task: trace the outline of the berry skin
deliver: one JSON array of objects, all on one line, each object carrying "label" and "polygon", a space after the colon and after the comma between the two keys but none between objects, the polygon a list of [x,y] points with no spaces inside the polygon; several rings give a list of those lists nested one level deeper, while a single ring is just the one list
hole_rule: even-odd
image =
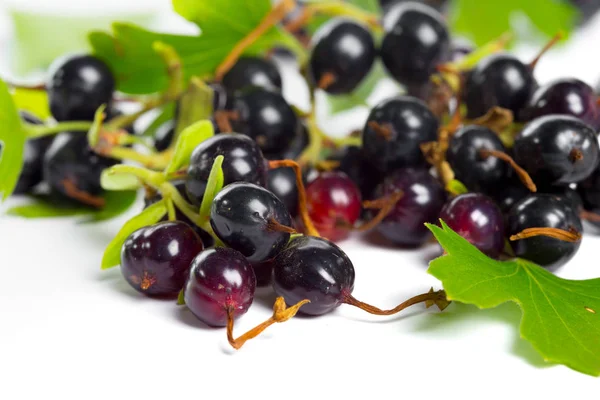
[{"label": "berry skin", "polygon": [[[44,154],[51,144],[53,140],[53,136],[47,136],[34,139],[28,139],[25,143],[23,158],[23,163],[21,172],[13,193],[16,194],[23,194],[28,192],[43,180],[43,162]],[[27,112],[21,111],[20,113],[21,119],[31,124],[41,125],[42,121]]]},{"label": "berry skin", "polygon": [[424,223],[436,223],[446,199],[446,195],[444,189],[438,181],[425,169],[406,168],[397,171],[386,178],[376,191],[376,197],[388,196],[400,190],[404,193],[392,210],[376,228],[379,233],[396,245],[408,247],[417,247],[422,245],[431,237],[431,233]]},{"label": "berry skin", "polygon": [[347,238],[352,228],[361,215],[361,195],[359,190],[355,183],[345,174],[341,172],[324,172],[308,185],[306,189],[307,203],[308,212],[310,217],[321,236],[332,241],[338,241]]},{"label": "berry skin", "polygon": [[81,201],[81,194],[95,196],[101,193],[100,177],[103,170],[117,163],[115,160],[97,155],[89,147],[87,137],[84,132],[62,132],[57,135],[44,156],[43,175],[44,181],[48,183],[51,189],[69,198]]},{"label": "berry skin", "polygon": [[[577,185],[577,190],[583,205],[583,209],[589,212],[600,214],[600,162],[591,175]],[[588,220],[586,221],[588,222],[597,228],[600,228],[600,221]]]},{"label": "berry skin", "polygon": [[541,116],[554,114],[569,115],[580,119],[597,130],[600,128],[600,111],[596,103],[596,96],[592,88],[582,81],[575,79],[559,79],[537,89],[532,96],[526,109],[523,114],[527,120],[532,120]]},{"label": "berry skin", "polygon": [[468,75],[465,86],[465,101],[468,111],[467,118],[472,119],[482,116],[495,106],[501,107],[512,111],[516,120],[520,120],[520,112],[526,105],[536,85],[531,68],[512,56],[505,54],[496,54],[488,57],[481,61]]},{"label": "berry skin", "polygon": [[[507,232],[508,236],[514,235],[528,228],[555,228],[568,231],[573,230],[577,232],[582,232],[582,223],[577,213],[570,202],[553,195],[545,194],[531,194],[514,205],[507,217]],[[580,242],[569,242],[545,236],[537,236],[510,242],[514,252],[517,257],[526,259],[552,270],[564,265],[574,256],[580,246]]]},{"label": "berry skin", "polygon": [[275,153],[284,151],[289,147],[300,128],[297,116],[281,94],[258,88],[251,87],[234,94],[234,109],[238,111],[240,119],[232,121],[233,129],[254,139],[265,153]]},{"label": "berry skin", "polygon": [[223,133],[212,137],[204,141],[195,148],[191,156],[186,183],[188,197],[195,205],[200,205],[203,197],[210,172],[215,158],[220,155],[224,155],[224,161],[222,167],[224,179],[224,185],[239,181],[248,182],[263,186],[266,184],[267,168],[266,161],[258,145],[252,139],[245,135],[233,133]]},{"label": "berry skin", "polygon": [[251,86],[273,91],[282,91],[282,81],[281,76],[275,64],[267,59],[256,57],[250,57],[246,56],[239,59],[236,63],[225,75],[222,80],[223,85],[229,93],[233,93]]},{"label": "berry skin", "polygon": [[273,259],[273,287],[277,295],[283,297],[288,305],[292,305],[304,299],[309,299],[311,302],[301,307],[299,312],[311,315],[321,315],[331,311],[343,303],[344,297],[352,292],[354,286],[355,274],[353,264],[346,254],[335,244],[325,239],[307,236],[293,238],[286,247]]},{"label": "berry skin", "polygon": [[160,152],[166,150],[172,144],[175,134],[175,120],[171,120],[167,121],[160,126],[158,128],[155,133],[154,144],[155,149]]},{"label": "berry skin", "polygon": [[195,257],[192,261],[187,280],[184,287],[184,296],[185,304],[198,319],[210,326],[219,327],[226,326],[228,309],[233,310],[234,319],[239,317],[247,312],[253,301],[256,285],[256,279],[252,268],[243,255],[234,249],[223,248],[206,249]]},{"label": "berry skin", "polygon": [[504,214],[508,213],[514,204],[526,197],[531,193],[529,189],[526,188],[520,180],[513,176],[511,176],[484,193],[490,196],[500,208]]},{"label": "berry skin", "polygon": [[292,217],[298,216],[298,191],[296,183],[296,176],[293,168],[288,167],[276,168],[268,171],[266,188],[281,200],[286,207]]},{"label": "berry skin", "polygon": [[513,150],[515,161],[528,172],[538,186],[565,185],[578,182],[589,176],[593,171],[598,161],[600,150],[594,129],[580,120],[571,116],[551,115],[538,118],[525,126],[515,139]]},{"label": "berry skin", "polygon": [[290,236],[289,231],[281,230],[281,226],[291,227],[292,222],[290,214],[283,203],[273,194],[262,187],[250,183],[236,182],[225,187],[216,195],[212,204],[210,216],[210,223],[215,233],[226,245],[239,251],[252,263],[259,263],[274,257],[286,244]]},{"label": "berry skin", "polygon": [[498,206],[487,196],[477,193],[468,193],[457,196],[446,203],[440,214],[440,218],[452,229],[467,240],[481,251],[491,257],[495,258],[499,256],[504,247],[504,222],[502,213]]},{"label": "berry skin", "polygon": [[450,52],[450,42],[448,30],[442,15],[434,9],[426,5],[413,2],[396,4],[389,8],[384,17],[383,24],[385,33],[380,51],[380,56],[389,73],[399,82],[407,86],[421,86],[429,81],[431,74],[435,72],[437,66],[448,59]]},{"label": "berry skin", "polygon": [[356,146],[346,146],[337,150],[327,157],[327,161],[334,161],[339,163],[335,170],[345,173],[357,186],[360,190],[363,199],[372,199],[375,188],[380,182],[379,175],[377,171],[366,158],[363,153],[361,148]]},{"label": "berry skin", "polygon": [[386,172],[403,167],[424,165],[425,161],[420,146],[423,142],[437,141],[438,121],[428,108],[422,101],[415,98],[404,96],[400,96],[385,101],[372,109],[362,133],[364,156],[381,172]]},{"label": "berry skin", "polygon": [[483,150],[491,150],[505,152],[507,151],[496,133],[486,127],[473,125],[468,125],[458,130],[452,137],[450,141],[447,153],[447,160],[455,173],[456,179],[460,181],[472,190],[479,190],[496,186],[507,176],[509,169],[508,164],[496,157],[483,157],[480,152]]},{"label": "berry skin", "polygon": [[263,153],[266,159],[271,160],[278,160],[289,159],[293,160],[297,159],[308,145],[309,143],[309,139],[308,130],[305,124],[301,123],[301,127],[296,133],[289,146],[284,150],[280,152],[274,153]]},{"label": "berry skin", "polygon": [[190,265],[195,256],[203,250],[203,246],[201,240],[191,227],[182,222],[176,221],[172,222],[160,222],[154,225],[142,228],[131,234],[123,244],[121,254],[121,271],[124,277],[131,286],[138,291],[149,296],[176,296],[183,287],[187,278]]},{"label": "berry skin", "polygon": [[110,107],[115,86],[115,79],[107,65],[99,59],[89,55],[78,55],[59,59],[50,67],[50,77],[47,83],[47,88],[51,113],[57,121],[84,120],[93,120],[96,110],[103,104]]},{"label": "berry skin", "polygon": [[327,74],[331,75],[333,81],[322,87],[327,92],[334,95],[347,94],[355,90],[372,68],[376,54],[375,46],[372,35],[364,26],[345,18],[334,18],[319,28],[312,38],[309,77],[313,86],[318,87]]}]

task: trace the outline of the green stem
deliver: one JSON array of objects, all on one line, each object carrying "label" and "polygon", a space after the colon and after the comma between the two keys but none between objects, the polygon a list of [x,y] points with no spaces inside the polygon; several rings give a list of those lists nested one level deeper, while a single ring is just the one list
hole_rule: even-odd
[{"label": "green stem", "polygon": [[166,197],[163,195],[167,209],[168,213],[168,217],[169,221],[175,221],[176,219],[176,214],[174,204],[172,199],[168,196]]},{"label": "green stem", "polygon": [[161,187],[165,182],[165,178],[162,173],[149,170],[148,169],[131,165],[119,164],[109,168],[107,173],[108,175],[121,174],[125,174],[132,175],[138,178],[143,182],[157,189]]},{"label": "green stem", "polygon": [[172,150],[167,150],[161,153],[145,154],[140,153],[130,148],[115,146],[117,147],[112,147],[105,151],[100,151],[99,153],[104,156],[120,160],[128,160],[137,162],[151,169],[162,170],[167,167],[171,159],[173,153]]},{"label": "green stem", "polygon": [[92,126],[93,123],[88,121],[70,121],[68,122],[61,122],[54,125],[48,126],[36,125],[27,123],[23,123],[23,128],[28,138],[36,138],[55,134],[67,131],[75,132],[79,132],[79,131],[87,133]]},{"label": "green stem", "polygon": [[348,4],[338,0],[331,1],[324,1],[317,3],[311,3],[305,7],[313,14],[322,14],[334,17],[341,16],[352,18],[368,25],[373,29],[380,31],[383,30],[379,22],[379,16],[376,14],[367,12],[360,8],[351,4]]}]

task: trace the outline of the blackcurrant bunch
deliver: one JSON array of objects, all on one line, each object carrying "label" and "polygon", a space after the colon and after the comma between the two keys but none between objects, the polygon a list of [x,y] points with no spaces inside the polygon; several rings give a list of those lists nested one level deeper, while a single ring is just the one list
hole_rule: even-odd
[{"label": "blackcurrant bunch", "polygon": [[266,188],[281,200],[286,207],[291,216],[294,217],[298,215],[298,189],[296,183],[296,175],[293,169],[289,167],[285,167],[281,168],[270,169],[268,172]]},{"label": "blackcurrant bunch", "polygon": [[333,95],[350,93],[356,88],[370,71],[375,59],[376,51],[372,35],[367,28],[356,22],[345,18],[335,18],[320,27],[313,36],[311,44],[311,52],[309,68],[309,78],[313,86],[320,88]]},{"label": "blackcurrant bunch", "polygon": [[232,68],[223,76],[222,84],[230,94],[248,87],[257,87],[273,91],[282,91],[282,81],[281,76],[277,67],[273,62],[265,58],[245,56],[240,58]]}]

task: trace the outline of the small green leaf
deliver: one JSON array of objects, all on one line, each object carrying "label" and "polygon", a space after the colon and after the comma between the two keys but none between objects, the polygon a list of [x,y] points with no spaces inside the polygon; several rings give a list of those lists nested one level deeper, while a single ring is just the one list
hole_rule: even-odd
[{"label": "small green leaf", "polygon": [[19,115],[12,98],[4,81],[0,80],[0,202],[12,194],[17,182],[22,168],[24,147],[26,139],[26,135],[21,123]]},{"label": "small green leaf", "polygon": [[104,269],[108,269],[120,264],[120,255],[122,246],[129,235],[140,228],[154,224],[162,219],[167,212],[167,211],[164,199],[153,204],[145,209],[139,214],[127,221],[121,229],[109,244],[105,250],[102,261],[101,268]]},{"label": "small green leaf", "polygon": [[503,262],[494,260],[486,256],[466,240],[452,230],[442,220],[442,228],[427,224],[447,254],[431,262],[429,273],[441,280],[449,300],[476,305],[480,308],[494,308],[505,302],[513,302],[519,305],[523,314],[520,329],[522,337],[532,343],[547,361],[563,364],[575,370],[594,376],[600,376],[600,279],[584,280],[568,280],[557,277],[543,268],[526,260],[519,259]]},{"label": "small green leaf", "polygon": [[175,118],[175,103],[173,102],[162,107],[162,108],[141,135],[145,137],[154,137],[157,130],[165,123]]},{"label": "small green leaf", "polygon": [[134,203],[137,196],[137,191],[124,191],[122,192],[108,192],[103,196],[107,202],[102,209],[96,209],[83,205],[46,195],[38,195],[33,197],[33,201],[26,204],[13,207],[7,210],[8,215],[16,216],[31,219],[80,216],[85,216],[78,222],[83,223],[98,222],[111,219],[123,213]]},{"label": "small green leaf", "polygon": [[29,112],[42,120],[46,120],[51,116],[47,91],[43,90],[22,88],[16,88],[12,93],[13,101],[17,109]]},{"label": "small green leaf", "polygon": [[182,289],[178,294],[177,305],[185,305],[184,290]]},{"label": "small green leaf", "polygon": [[111,168],[106,169],[102,172],[100,180],[102,188],[106,190],[113,191],[132,190],[137,189],[141,187],[141,183],[138,177],[131,174],[119,174],[111,173]]},{"label": "small green leaf", "polygon": [[224,180],[223,172],[221,168],[224,158],[221,154],[215,158],[209,176],[206,189],[203,197],[200,209],[200,219],[208,219],[210,215],[210,211],[213,200],[217,193],[222,189]]},{"label": "small green leaf", "polygon": [[446,190],[452,194],[454,195],[458,195],[468,193],[468,190],[465,185],[461,182],[455,179],[452,179],[446,186]]},{"label": "small green leaf", "polygon": [[188,87],[179,100],[179,109],[175,134],[175,138],[178,138],[180,133],[186,128],[199,121],[209,119],[213,114],[213,105],[214,91],[208,85],[198,78],[193,77]]},{"label": "small green leaf", "polygon": [[214,128],[212,123],[208,120],[204,120],[195,123],[182,131],[177,140],[173,156],[165,171],[167,173],[172,173],[177,171],[188,164],[192,153],[199,144],[214,135]]}]

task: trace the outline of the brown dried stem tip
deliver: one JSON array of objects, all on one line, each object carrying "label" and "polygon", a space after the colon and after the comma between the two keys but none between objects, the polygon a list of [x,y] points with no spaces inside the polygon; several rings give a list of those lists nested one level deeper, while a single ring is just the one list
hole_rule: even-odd
[{"label": "brown dried stem tip", "polygon": [[510,236],[510,240],[513,241],[539,236],[545,236],[568,242],[577,242],[581,240],[582,234],[574,229],[571,229],[567,231],[562,229],[543,227],[535,227],[533,228],[528,228],[514,235]]},{"label": "brown dried stem tip", "polygon": [[376,227],[380,223],[381,223],[386,216],[393,210],[396,204],[401,198],[403,195],[403,191],[398,191],[388,195],[387,195],[375,200],[365,201],[363,203],[363,207],[369,209],[378,209],[379,211],[375,217],[369,221],[359,226],[354,228],[354,230],[362,232],[368,231]]},{"label": "brown dried stem tip", "polygon": [[569,159],[573,164],[579,161],[583,160],[584,156],[583,152],[579,149],[575,148],[573,148],[569,154]]},{"label": "brown dried stem tip", "polygon": [[368,127],[374,131],[378,136],[384,138],[386,141],[390,141],[392,139],[393,133],[392,129],[389,126],[380,124],[375,121],[369,121],[368,123]]},{"label": "brown dried stem tip", "polygon": [[491,156],[496,157],[508,163],[513,169],[517,174],[522,183],[532,192],[536,192],[537,188],[535,184],[527,172],[516,163],[512,157],[505,153],[500,151],[495,150],[481,149],[480,153],[482,157],[486,158]]},{"label": "brown dried stem tip", "polygon": [[271,231],[281,232],[293,234],[297,234],[298,232],[293,228],[282,224],[273,218],[270,218],[267,222],[267,229]]},{"label": "brown dried stem tip", "polygon": [[74,179],[70,178],[64,178],[61,182],[67,196],[76,200],[84,204],[97,208],[102,208],[105,206],[106,202],[104,198],[97,196],[95,196],[85,191],[78,188]]},{"label": "brown dried stem tip", "polygon": [[256,337],[267,328],[275,323],[279,323],[287,321],[296,315],[300,307],[310,302],[309,300],[305,299],[288,308],[286,305],[283,297],[278,297],[275,302],[273,308],[273,314],[269,319],[258,325],[244,334],[237,338],[233,338],[234,316],[234,308],[231,307],[227,309],[227,337],[230,344],[233,348],[238,349],[242,347],[245,343],[247,341]]},{"label": "brown dried stem tip", "polygon": [[337,81],[337,79],[336,75],[330,72],[327,72],[322,75],[317,84],[318,89],[326,90],[328,88]]},{"label": "brown dried stem tip", "polygon": [[214,114],[215,121],[218,127],[221,132],[233,132],[233,127],[232,129],[231,121],[237,121],[239,118],[239,113],[236,111],[216,110]]},{"label": "brown dried stem tip", "polygon": [[558,32],[542,49],[534,59],[529,65],[529,66],[531,70],[535,69],[535,68],[539,61],[548,50],[549,50],[561,40],[562,40],[564,36],[564,32]]},{"label": "brown dried stem tip", "polygon": [[450,303],[444,290],[434,291],[431,288],[429,292],[411,298],[392,309],[387,310],[383,310],[355,299],[352,295],[348,294],[345,296],[343,302],[350,305],[357,307],[371,314],[384,316],[396,314],[413,305],[420,303],[425,303],[428,308],[435,304],[442,312]]}]

